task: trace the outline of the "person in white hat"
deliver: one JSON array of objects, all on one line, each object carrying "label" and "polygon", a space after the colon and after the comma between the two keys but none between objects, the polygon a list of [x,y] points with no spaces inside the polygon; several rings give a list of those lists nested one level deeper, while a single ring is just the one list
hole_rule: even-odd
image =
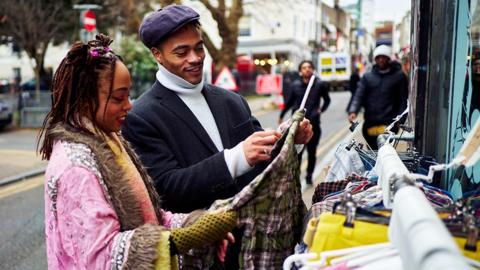
[{"label": "person in white hat", "polygon": [[[364,115],[363,134],[366,140],[372,149],[377,149],[376,138],[384,132],[386,126],[393,122],[393,118],[405,110],[407,104],[408,92],[408,81],[406,76],[402,71],[401,66],[398,62],[390,60],[392,52],[390,47],[385,45],[381,45],[376,47],[373,53],[375,64],[370,72],[365,73],[358,84],[357,89],[348,110],[348,120],[351,122],[355,120],[362,107],[365,109]],[[393,130],[395,132],[397,128]]]}]

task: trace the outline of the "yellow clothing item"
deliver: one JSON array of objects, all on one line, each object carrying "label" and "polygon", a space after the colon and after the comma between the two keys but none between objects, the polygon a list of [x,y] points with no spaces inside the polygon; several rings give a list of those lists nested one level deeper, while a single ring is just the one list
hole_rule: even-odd
[{"label": "yellow clothing item", "polygon": [[[389,242],[388,235],[388,226],[355,220],[353,228],[342,226],[346,219],[346,216],[326,212],[321,214],[318,223],[312,245],[309,250],[318,254],[324,251],[341,249],[365,245]],[[480,261],[480,241],[477,242],[477,251],[469,251],[464,249],[466,238],[454,237],[454,239],[463,255],[474,260]]]},{"label": "yellow clothing item", "polygon": [[313,240],[316,230],[318,222],[318,220],[317,218],[313,218],[309,220],[306,230],[304,234],[303,240],[306,245],[310,248],[312,246]]},{"label": "yellow clothing item", "polygon": [[385,133],[385,128],[388,126],[384,125],[377,125],[379,126],[375,126],[368,128],[367,129],[367,134],[370,136],[377,136],[381,134]]},{"label": "yellow clothing item", "polygon": [[195,222],[191,225],[187,227],[174,229],[171,233],[172,240],[176,246],[179,253],[182,254],[193,248],[200,248],[206,245],[226,238],[226,234],[234,229],[236,225],[237,214],[233,211],[228,211],[223,213],[207,213],[203,215]]},{"label": "yellow clothing item", "polygon": [[168,231],[163,231],[161,234],[161,238],[159,242],[157,247],[158,251],[158,256],[156,261],[155,262],[155,270],[177,270],[179,269],[177,256],[170,256],[170,232]]},{"label": "yellow clothing item", "polygon": [[477,251],[473,251],[465,250],[464,248],[466,243],[466,239],[464,238],[458,237],[454,237],[454,241],[456,242],[464,256],[477,261],[480,261],[480,241],[477,241]]},{"label": "yellow clothing item", "polygon": [[341,249],[365,245],[388,242],[388,226],[360,221],[355,221],[353,228],[346,227],[343,225],[346,219],[346,216],[326,212],[321,214],[310,251],[314,252],[318,254],[324,251]]}]

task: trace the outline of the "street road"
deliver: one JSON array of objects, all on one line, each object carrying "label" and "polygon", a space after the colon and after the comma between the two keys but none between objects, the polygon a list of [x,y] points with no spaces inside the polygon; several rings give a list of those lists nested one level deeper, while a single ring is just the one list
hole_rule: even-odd
[{"label": "street road", "polygon": [[[43,180],[40,176],[8,186],[0,188],[0,269],[5,270],[35,269],[47,269],[44,238],[44,211],[43,188]],[[347,125],[345,110],[350,94],[346,92],[331,94],[332,102],[329,108],[322,116],[322,137],[319,148],[331,138]],[[34,151],[36,142],[37,130],[6,130],[0,134],[0,149],[23,150]],[[276,128],[277,119],[279,114],[279,110],[255,112],[256,116],[265,128]],[[321,162],[321,157],[318,158],[317,164]],[[306,160],[306,153],[303,158]],[[0,162],[4,157],[0,157]]]}]

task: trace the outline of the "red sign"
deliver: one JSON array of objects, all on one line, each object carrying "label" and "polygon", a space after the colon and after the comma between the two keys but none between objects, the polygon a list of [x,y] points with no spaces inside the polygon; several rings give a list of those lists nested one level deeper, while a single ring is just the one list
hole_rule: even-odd
[{"label": "red sign", "polygon": [[258,75],[256,79],[256,92],[259,94],[278,94],[282,93],[282,75]]},{"label": "red sign", "polygon": [[238,86],[230,70],[226,67],[224,67],[219,74],[216,79],[214,83],[214,85],[231,91],[236,91],[238,90]]},{"label": "red sign", "polygon": [[96,28],[96,20],[94,12],[91,10],[86,10],[83,17],[83,25],[87,32],[91,32],[95,30]]}]

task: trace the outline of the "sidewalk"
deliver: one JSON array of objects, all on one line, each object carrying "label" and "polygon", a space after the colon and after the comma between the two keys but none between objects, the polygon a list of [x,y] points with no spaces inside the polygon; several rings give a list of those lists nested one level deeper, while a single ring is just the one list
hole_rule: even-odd
[{"label": "sidewalk", "polygon": [[270,110],[275,108],[272,103],[272,98],[269,96],[249,96],[251,97],[246,97],[247,102],[252,112],[253,113],[264,110]]},{"label": "sidewalk", "polygon": [[37,156],[34,151],[16,150],[12,150],[0,149],[0,186],[4,185],[20,180],[36,175],[43,173],[48,162],[41,160],[40,156]]}]

